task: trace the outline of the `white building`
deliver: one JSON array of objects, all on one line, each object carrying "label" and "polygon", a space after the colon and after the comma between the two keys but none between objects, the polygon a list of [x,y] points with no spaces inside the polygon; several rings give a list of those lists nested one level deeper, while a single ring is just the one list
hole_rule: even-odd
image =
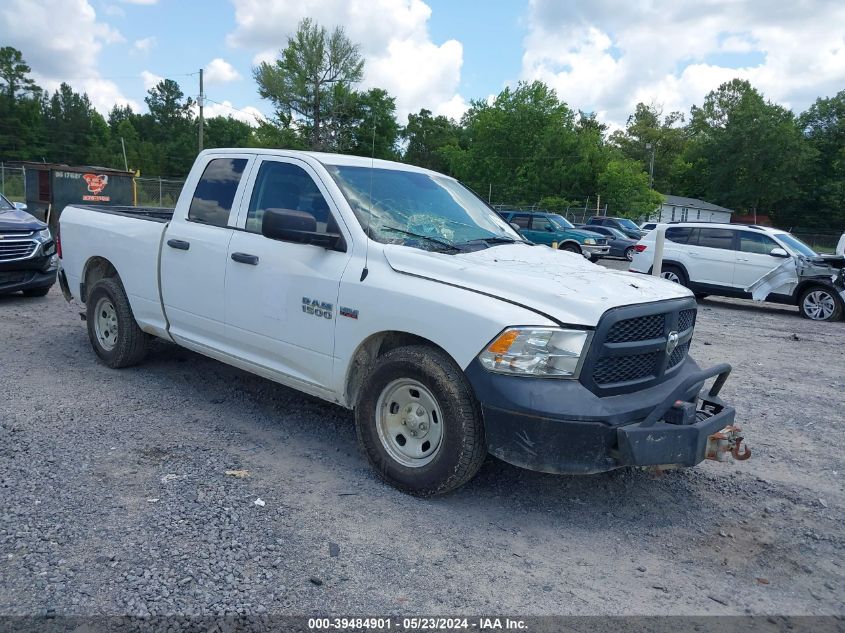
[{"label": "white building", "polygon": [[671,222],[696,221],[730,223],[733,210],[700,200],[691,198],[669,195],[665,195],[665,200],[661,208],[649,215],[648,221]]}]

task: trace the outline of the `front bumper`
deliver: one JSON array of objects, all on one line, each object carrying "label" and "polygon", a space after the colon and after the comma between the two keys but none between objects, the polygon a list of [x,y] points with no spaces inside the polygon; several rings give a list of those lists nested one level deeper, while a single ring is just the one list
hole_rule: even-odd
[{"label": "front bumper", "polygon": [[2,263],[0,267],[0,295],[25,290],[34,289],[52,286],[56,281],[58,265],[50,256],[43,256],[29,259]]},{"label": "front bumper", "polygon": [[581,244],[582,253],[586,256],[605,256],[609,255],[610,251],[610,245],[591,245]]},{"label": "front bumper", "polygon": [[[705,459],[709,436],[734,423],[735,410],[721,401],[718,394],[730,371],[730,365],[720,365],[702,372],[689,356],[678,372],[668,381],[637,392],[599,397],[575,380],[505,376],[488,372],[475,360],[467,370],[467,375],[481,404],[489,453],[507,462],[531,470],[552,473],[587,474],[607,471],[628,466],[674,465],[693,466]],[[715,376],[719,376],[710,392],[701,391],[705,381]],[[688,403],[686,415],[680,415],[675,403]]]}]

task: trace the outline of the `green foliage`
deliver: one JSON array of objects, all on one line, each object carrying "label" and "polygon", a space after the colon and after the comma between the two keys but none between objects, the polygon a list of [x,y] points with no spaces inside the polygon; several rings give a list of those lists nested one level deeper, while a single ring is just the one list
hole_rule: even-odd
[{"label": "green foliage", "polygon": [[[404,128],[397,123],[395,99],[382,89],[355,90],[364,68],[358,47],[339,29],[331,31],[305,20],[275,62],[254,68],[259,94],[273,103],[277,118],[251,126],[232,118],[216,117],[205,120],[205,147],[256,147],[329,150],[403,161],[456,176],[494,204],[535,205],[558,212],[595,204],[598,195],[610,215],[643,216],[657,208],[662,200],[657,191],[700,198],[746,213],[769,213],[782,227],[798,226],[818,232],[840,231],[845,223],[845,92],[817,100],[801,117],[766,99],[746,81],[734,80],[721,85],[687,116],[676,111],[664,116],[658,105],[637,104],[625,127],[610,134],[594,114],[573,110],[542,82],[521,83],[490,100],[474,101],[459,123],[425,109],[410,115]],[[114,106],[105,119],[93,108],[87,96],[62,84],[54,94],[44,93],[35,83],[23,55],[12,47],[0,47],[0,161],[35,160],[124,168],[123,145],[128,167],[146,176],[185,177],[196,155],[198,130],[194,103],[173,80],[162,80],[145,98],[150,113],[135,113],[127,106]],[[648,166],[654,154],[654,188],[649,188]]]},{"label": "green foliage", "polygon": [[613,215],[635,218],[644,216],[653,211],[663,202],[663,195],[648,187],[648,176],[638,161],[622,158],[610,161],[599,177],[599,188],[602,198]]}]

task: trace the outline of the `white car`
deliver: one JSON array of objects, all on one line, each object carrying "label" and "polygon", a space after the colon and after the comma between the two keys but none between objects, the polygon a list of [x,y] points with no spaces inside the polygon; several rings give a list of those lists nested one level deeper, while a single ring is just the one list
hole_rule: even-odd
[{"label": "white car", "polygon": [[[110,368],[139,364],[154,336],[354,410],[359,442],[377,473],[399,488],[419,495],[437,494],[461,485],[475,474],[488,452],[510,463],[545,472],[589,474],[627,466],[675,464],[690,466],[738,448],[734,409],[716,397],[731,368],[726,363],[702,371],[688,355],[696,318],[696,302],[687,288],[593,265],[577,254],[528,243],[480,199],[453,178],[404,164],[341,155],[262,149],[214,149],[199,154],[174,210],[69,205],[60,217],[61,286],[67,298],[84,304],[89,337],[96,356]],[[699,396],[704,381],[719,375],[712,389]]]},{"label": "white car", "polygon": [[[767,301],[797,305],[802,315],[813,320],[836,320],[842,316],[845,297],[845,288],[840,287],[842,274],[835,275],[835,269],[826,265],[824,259],[799,239],[785,231],[768,227],[711,223],[680,223],[657,226],[665,228],[665,236],[662,277],[688,287],[700,298],[711,295],[752,299],[752,286],[789,259],[796,258],[804,262],[815,262],[825,273],[821,274],[794,275],[790,281],[776,288],[766,297]],[[653,266],[657,230],[653,230],[638,243],[629,271],[650,274]],[[834,274],[825,274],[829,267]]]}]

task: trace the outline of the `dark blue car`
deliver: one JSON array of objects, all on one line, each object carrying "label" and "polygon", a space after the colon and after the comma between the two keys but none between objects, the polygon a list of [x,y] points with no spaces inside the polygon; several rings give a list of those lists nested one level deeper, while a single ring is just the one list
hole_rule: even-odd
[{"label": "dark blue car", "polygon": [[36,297],[46,295],[50,288],[56,281],[58,265],[55,242],[46,224],[25,212],[26,205],[19,203],[14,204],[0,194],[0,295],[21,291],[27,296]]},{"label": "dark blue car", "polygon": [[623,258],[632,261],[635,250],[634,248],[638,240],[633,239],[618,229],[610,226],[588,225],[579,225],[579,227],[605,236],[610,247],[609,256]]}]

